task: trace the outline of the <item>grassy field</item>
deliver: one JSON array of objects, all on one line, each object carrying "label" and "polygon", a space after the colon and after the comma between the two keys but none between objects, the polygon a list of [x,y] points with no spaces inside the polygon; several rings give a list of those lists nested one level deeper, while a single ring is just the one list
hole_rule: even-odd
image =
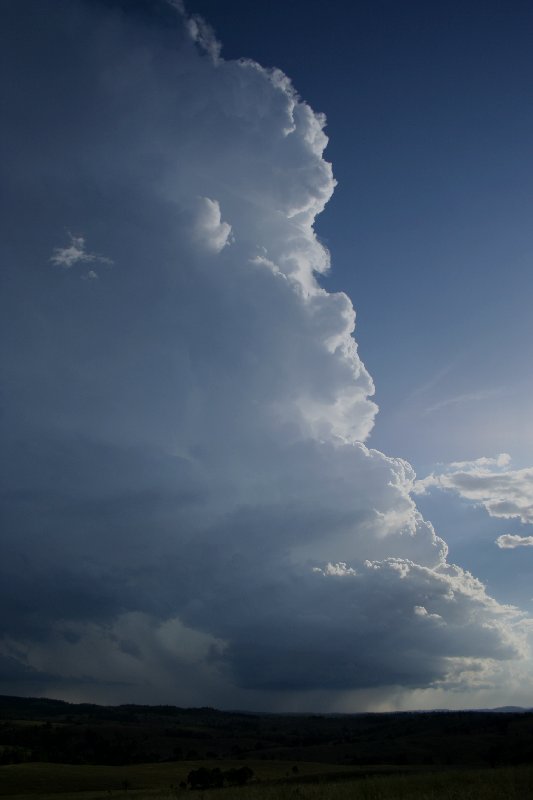
[{"label": "grassy field", "polygon": [[[204,761],[190,762],[181,761],[159,764],[146,764],[119,766],[75,765],[42,763],[31,763],[0,766],[0,797],[4,798],[13,796],[28,795],[41,797],[45,794],[72,793],[81,800],[83,792],[97,792],[98,797],[117,792],[123,793],[126,786],[130,795],[141,790],[169,791],[187,779],[188,772],[199,767],[222,767],[226,769],[243,766],[243,761],[208,762]],[[295,779],[301,781],[314,780],[321,776],[328,779],[353,775],[357,770],[349,767],[311,763],[298,763],[296,773],[289,762],[260,761],[245,763],[252,769],[258,781],[267,782]]]},{"label": "grassy field", "polygon": [[336,768],[319,764],[299,763],[297,774],[285,763],[259,763],[251,765],[261,783],[240,787],[195,791],[180,789],[179,784],[197,764],[180,762],[173,764],[155,764],[120,767],[110,767],[39,764],[12,765],[0,768],[0,794],[4,799],[29,800],[107,800],[173,800],[179,798],[190,800],[533,800],[533,768],[528,767],[469,770],[408,771],[391,774],[395,767],[383,768],[381,772],[341,767]]}]

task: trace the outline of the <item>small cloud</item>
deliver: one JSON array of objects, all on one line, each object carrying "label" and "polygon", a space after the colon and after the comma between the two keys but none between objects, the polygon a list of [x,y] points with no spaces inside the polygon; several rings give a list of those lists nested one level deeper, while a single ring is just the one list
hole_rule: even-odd
[{"label": "small cloud", "polygon": [[469,461],[465,461],[451,462],[447,467],[454,469],[472,469],[478,467],[496,468],[507,467],[511,461],[511,456],[507,453],[501,453],[495,457],[482,457]]},{"label": "small cloud", "polygon": [[53,254],[50,259],[51,262],[67,269],[80,261],[91,261],[92,257],[85,252],[85,241],[83,236],[74,236],[70,233],[70,245],[62,248],[55,248]]},{"label": "small cloud", "polygon": [[90,280],[88,281],[98,280],[98,274],[93,270],[89,270],[86,274],[82,276],[83,281],[84,280]]},{"label": "small cloud", "polygon": [[500,549],[514,549],[518,547],[524,547],[533,546],[533,536],[523,536],[511,534],[505,534],[498,537],[495,542]]},{"label": "small cloud", "polygon": [[[484,508],[491,517],[508,519],[515,518],[526,524],[533,524],[533,467],[514,470],[509,468],[510,456],[505,452],[494,458],[483,457],[475,460],[439,465],[438,469],[426,477],[414,482],[412,490],[414,494],[424,494],[432,488],[456,492],[464,499]],[[506,544],[498,546],[508,547],[513,545]]]},{"label": "small cloud", "polygon": [[[109,258],[96,253],[91,253],[86,250],[85,237],[81,235],[74,235],[69,232],[70,244],[65,247],[59,247],[55,248],[50,259],[52,263],[65,269],[69,269],[77,263],[84,263],[97,262],[110,265],[114,262]],[[97,275],[92,269],[85,277],[93,280]]]}]

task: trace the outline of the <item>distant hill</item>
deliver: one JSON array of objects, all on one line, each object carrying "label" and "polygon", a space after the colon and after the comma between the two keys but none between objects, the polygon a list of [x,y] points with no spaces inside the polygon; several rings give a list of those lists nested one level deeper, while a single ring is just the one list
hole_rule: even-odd
[{"label": "distant hill", "polygon": [[478,766],[533,763],[533,711],[511,707],[479,711],[427,711],[396,713],[365,713],[349,715],[307,714],[292,715],[222,711],[212,708],[182,708],[170,706],[75,704],[52,699],[0,696],[0,764],[34,761],[77,764],[132,764],[154,762],[215,760],[313,762],[347,765],[438,765]]}]

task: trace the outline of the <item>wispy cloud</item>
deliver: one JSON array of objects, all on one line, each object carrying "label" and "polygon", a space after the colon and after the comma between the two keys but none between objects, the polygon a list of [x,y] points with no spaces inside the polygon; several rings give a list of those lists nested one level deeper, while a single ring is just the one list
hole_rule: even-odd
[{"label": "wispy cloud", "polygon": [[426,381],[415,387],[407,397],[407,401],[413,400],[428,393],[456,368],[458,364],[464,360],[467,351],[463,351],[461,354],[434,372]]},{"label": "wispy cloud", "polygon": [[494,397],[498,397],[507,394],[509,390],[502,387],[484,389],[472,392],[449,396],[425,408],[423,414],[428,415],[437,412],[449,407],[469,403],[478,403]]},{"label": "wispy cloud", "polygon": [[447,465],[442,465],[448,469],[457,470],[470,470],[474,471],[479,469],[486,468],[492,469],[497,468],[506,468],[511,462],[511,456],[507,453],[501,453],[495,457],[482,457],[472,460],[451,462]]},{"label": "wispy cloud", "polygon": [[[113,264],[112,259],[97,253],[89,252],[86,248],[85,236],[81,235],[75,235],[68,232],[70,243],[63,247],[56,247],[50,259],[52,263],[65,269],[69,269],[80,263],[100,263],[109,265]],[[97,273],[93,270],[91,270],[83,277],[90,280],[98,277]]]}]

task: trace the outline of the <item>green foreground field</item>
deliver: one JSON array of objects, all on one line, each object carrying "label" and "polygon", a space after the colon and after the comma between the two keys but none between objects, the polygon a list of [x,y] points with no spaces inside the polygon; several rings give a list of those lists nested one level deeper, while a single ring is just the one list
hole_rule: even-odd
[{"label": "green foreground field", "polygon": [[[27,795],[41,797],[45,794],[66,796],[87,797],[87,792],[96,797],[107,797],[112,793],[127,791],[132,796],[137,792],[154,791],[175,793],[181,782],[186,782],[189,772],[200,767],[221,767],[225,769],[242,767],[243,761],[208,762],[204,761],[181,761],[167,763],[117,766],[81,765],[43,763],[27,763],[0,767],[0,798]],[[295,773],[290,762],[258,761],[245,763],[254,771],[256,781],[262,784],[290,780],[333,780],[350,776],[357,772],[354,768],[314,763],[298,763]]]},{"label": "green foreground field", "polygon": [[[3,799],[30,800],[107,800],[172,800],[178,798],[195,800],[308,800],[533,800],[533,767],[523,767],[470,770],[441,769],[432,771],[389,767],[368,770],[322,764],[304,763],[290,766],[285,762],[251,763],[258,781],[247,786],[195,791],[178,788],[181,781],[185,781],[189,771],[199,766],[201,762],[177,763],[133,765],[121,767],[49,764],[35,763],[0,767],[0,795]],[[238,766],[241,762],[225,762],[223,767]]]}]

